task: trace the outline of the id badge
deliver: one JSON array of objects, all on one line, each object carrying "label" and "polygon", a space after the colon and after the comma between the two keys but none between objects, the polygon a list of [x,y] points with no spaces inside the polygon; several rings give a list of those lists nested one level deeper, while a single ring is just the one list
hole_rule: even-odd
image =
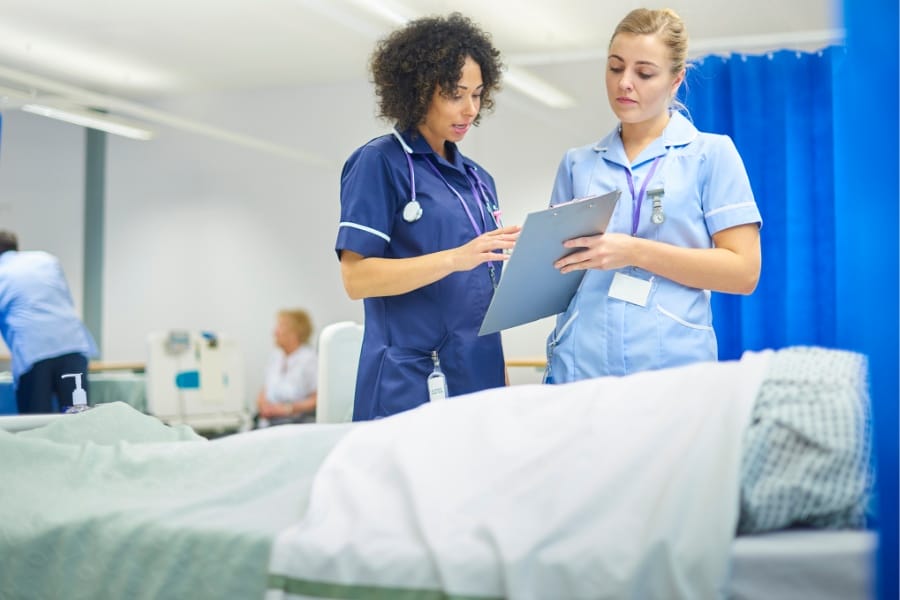
[{"label": "id badge", "polygon": [[647,306],[648,299],[652,284],[652,279],[646,280],[619,272],[616,272],[609,290],[609,297],[617,299],[643,307]]}]

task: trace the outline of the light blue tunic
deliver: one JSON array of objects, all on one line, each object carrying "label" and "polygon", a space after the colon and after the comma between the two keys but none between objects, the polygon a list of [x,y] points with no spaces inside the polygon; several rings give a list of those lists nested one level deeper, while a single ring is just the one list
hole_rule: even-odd
[{"label": "light blue tunic", "polygon": [[[606,231],[631,234],[634,202],[626,172],[632,173],[634,192],[638,195],[656,157],[661,157],[646,190],[663,189],[662,207],[666,220],[658,225],[651,222],[652,201],[645,195],[640,210],[636,236],[688,248],[713,248],[712,235],[729,227],[762,222],[744,165],[730,137],[700,132],[682,115],[674,111],[662,136],[653,142],[630,165],[617,128],[598,143],[567,151],[559,167],[551,201],[552,205],[583,197],[621,189],[622,194]],[[646,307],[609,297],[609,289],[616,270],[589,269],[566,312],[560,315],[547,343],[549,380],[560,383],[607,375],[618,375],[717,359],[717,345],[712,319],[709,291],[685,286],[638,268],[628,267],[619,271],[652,282]]]},{"label": "light blue tunic", "polygon": [[0,254],[0,332],[10,350],[14,381],[18,382],[21,375],[29,371],[36,362],[72,353],[80,353],[89,358],[98,354],[95,342],[76,312],[64,274],[58,260],[53,255],[40,251],[7,251]]}]

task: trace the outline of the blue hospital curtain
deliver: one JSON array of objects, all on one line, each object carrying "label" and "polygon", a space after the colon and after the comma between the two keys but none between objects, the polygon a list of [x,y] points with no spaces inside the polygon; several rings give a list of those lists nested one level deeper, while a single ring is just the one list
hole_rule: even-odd
[{"label": "blue hospital curtain", "polygon": [[695,62],[681,96],[699,130],[731,135],[744,160],[764,222],[761,232],[763,264],[759,286],[752,296],[713,295],[714,320],[722,359],[737,358],[743,350],[810,344],[856,351],[868,356],[876,457],[879,537],[877,586],[878,598],[898,598],[898,384],[900,328],[900,253],[898,249],[898,111],[898,3],[876,4],[876,0],[844,2],[847,44],[812,53],[782,51],[760,56],[711,56]]},{"label": "blue hospital curtain", "polygon": [[835,215],[834,210],[832,73],[833,63],[843,58],[844,50],[835,46],[816,53],[781,52],[758,56],[732,55],[728,57],[710,56],[694,63],[682,92],[694,124],[702,131],[727,134],[733,139],[745,163],[763,219],[761,234],[763,266],[758,288],[752,296],[713,294],[713,309],[721,359],[738,358],[745,349],[779,348],[792,345],[809,344],[834,347],[835,343]]},{"label": "blue hospital curtain", "polygon": [[898,230],[900,195],[898,139],[900,132],[900,81],[898,31],[898,3],[879,0],[846,0],[842,3],[848,57],[837,72],[835,156],[836,210],[840,218],[837,234],[838,254],[838,340],[841,345],[864,352],[869,356],[875,444],[878,471],[879,531],[877,597],[884,600],[900,598],[898,575],[898,392],[898,331],[900,327]]}]

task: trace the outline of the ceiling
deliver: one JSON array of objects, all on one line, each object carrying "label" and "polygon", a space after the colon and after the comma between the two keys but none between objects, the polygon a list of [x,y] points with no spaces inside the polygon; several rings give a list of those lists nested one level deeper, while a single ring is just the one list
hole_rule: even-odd
[{"label": "ceiling", "polygon": [[[52,98],[113,113],[178,126],[187,121],[152,109],[153,101],[174,95],[324,84],[365,79],[367,59],[375,41],[405,19],[457,10],[469,16],[490,32],[506,63],[516,74],[535,75],[577,99],[565,77],[554,80],[554,66],[602,57],[613,26],[629,9],[642,5],[637,2],[606,2],[579,0],[383,0],[0,0],[0,109],[14,109],[34,98]],[[816,49],[840,38],[840,16],[834,13],[834,0],[759,0],[753,3],[718,0],[670,0],[689,26],[693,55],[733,50],[754,51],[785,47]]]}]

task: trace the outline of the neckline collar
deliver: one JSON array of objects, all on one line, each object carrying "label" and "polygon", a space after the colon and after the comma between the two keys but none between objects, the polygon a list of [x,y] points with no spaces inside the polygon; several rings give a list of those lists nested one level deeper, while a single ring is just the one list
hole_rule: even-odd
[{"label": "neckline collar", "polygon": [[[669,122],[660,137],[649,146],[652,147],[661,142],[665,149],[675,146],[686,146],[697,138],[698,130],[680,111],[672,111]],[[607,152],[613,144],[622,145],[620,132],[621,123],[616,128],[594,146],[594,150],[600,152]]]},{"label": "neckline collar", "polygon": [[428,143],[424,136],[420,135],[414,135],[408,130],[401,133],[395,126],[390,133],[396,139],[397,139],[403,149],[408,155],[419,154],[429,154],[433,155],[436,161],[445,163],[462,170],[465,164],[474,167],[473,163],[462,154],[455,143],[451,142],[445,142],[445,146],[450,149],[453,161],[448,160],[438,154]]}]

